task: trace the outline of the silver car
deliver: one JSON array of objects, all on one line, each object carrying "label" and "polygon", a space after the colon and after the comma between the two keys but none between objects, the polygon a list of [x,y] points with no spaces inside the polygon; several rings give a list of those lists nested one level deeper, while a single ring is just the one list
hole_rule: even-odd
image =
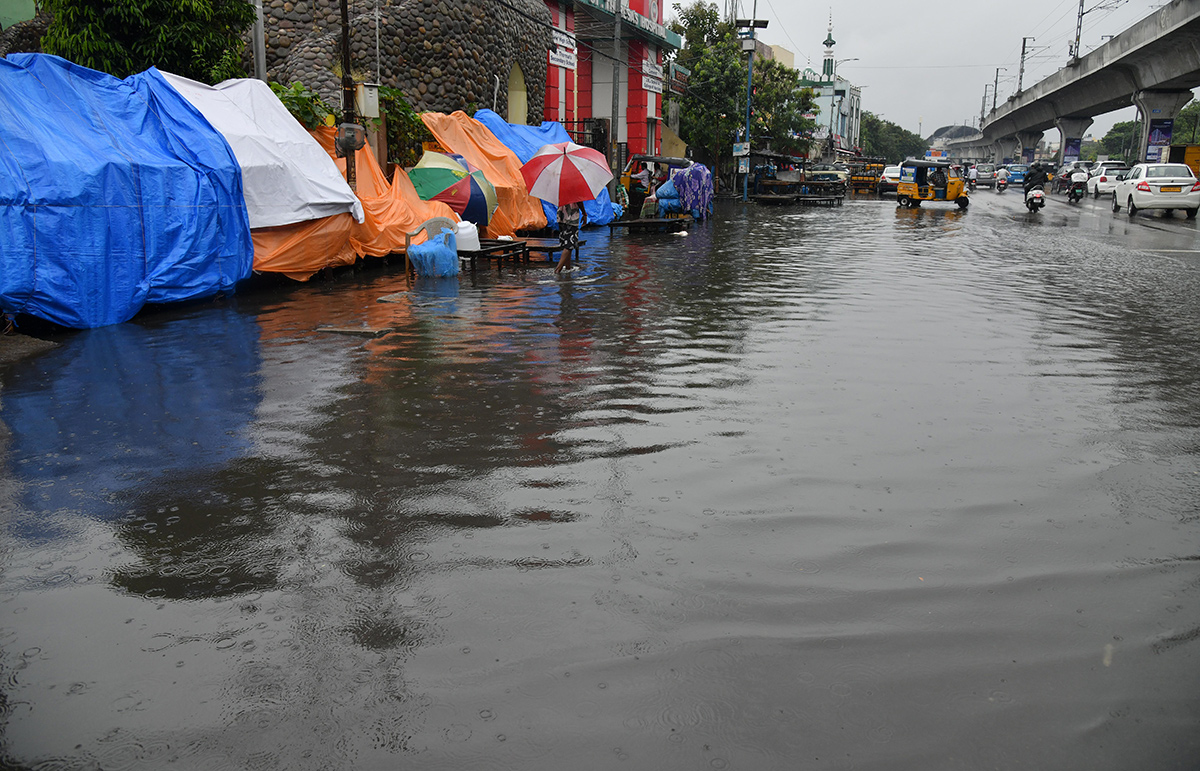
[{"label": "silver car", "polygon": [[977,172],[977,186],[992,187],[995,185],[997,167],[993,164],[989,163],[979,163],[974,166]]},{"label": "silver car", "polygon": [[1200,208],[1200,183],[1189,166],[1178,163],[1142,163],[1134,165],[1130,172],[1118,183],[1113,195],[1113,213],[1118,212],[1123,206],[1131,217],[1140,209],[1165,209],[1169,214],[1176,209],[1183,209],[1189,219],[1195,218]]}]

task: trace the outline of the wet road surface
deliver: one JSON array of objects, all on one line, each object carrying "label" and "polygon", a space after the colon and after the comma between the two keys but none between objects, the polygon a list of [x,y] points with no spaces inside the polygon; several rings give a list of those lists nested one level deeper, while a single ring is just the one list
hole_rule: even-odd
[{"label": "wet road surface", "polygon": [[1194,220],[1111,213],[1103,199],[1026,214],[1017,192],[978,191],[968,212],[866,199],[830,211],[725,205],[686,236],[586,233],[585,265],[568,273],[507,268],[409,286],[399,270],[377,270],[140,317],[130,324],[66,336],[57,349],[0,369],[0,517],[0,709],[4,766],[45,769],[1032,769],[1195,769],[1200,749],[1200,254]]}]

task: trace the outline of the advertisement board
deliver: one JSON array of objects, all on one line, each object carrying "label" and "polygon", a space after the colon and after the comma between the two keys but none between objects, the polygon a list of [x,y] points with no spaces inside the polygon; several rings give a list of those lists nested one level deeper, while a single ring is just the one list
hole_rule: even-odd
[{"label": "advertisement board", "polygon": [[1144,161],[1157,162],[1163,160],[1168,156],[1173,126],[1173,119],[1150,119],[1148,144]]},{"label": "advertisement board", "polygon": [[1068,137],[1064,144],[1063,163],[1072,163],[1080,159],[1082,138]]}]

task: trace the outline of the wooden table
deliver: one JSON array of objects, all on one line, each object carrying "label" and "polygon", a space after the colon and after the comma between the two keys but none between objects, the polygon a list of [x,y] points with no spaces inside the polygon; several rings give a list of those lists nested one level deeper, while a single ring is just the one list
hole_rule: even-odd
[{"label": "wooden table", "polygon": [[528,253],[526,247],[526,241],[522,240],[480,239],[480,250],[459,250],[460,258],[468,260],[471,271],[476,270],[476,261],[479,257],[496,260],[498,268],[504,259],[511,259],[518,262],[528,262]]}]

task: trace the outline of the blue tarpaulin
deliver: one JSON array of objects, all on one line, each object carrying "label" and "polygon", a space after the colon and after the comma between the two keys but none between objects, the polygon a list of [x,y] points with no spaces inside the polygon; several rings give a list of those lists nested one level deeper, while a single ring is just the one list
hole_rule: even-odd
[{"label": "blue tarpaulin", "polygon": [[[514,153],[523,164],[528,162],[538,149],[548,144],[572,141],[565,129],[560,123],[546,121],[539,127],[509,124],[493,111],[488,109],[480,109],[472,116],[497,137],[499,141]],[[611,200],[605,188],[594,200],[582,203],[588,225],[606,225],[613,221],[614,214]],[[542,202],[550,228],[556,226],[556,206]]]},{"label": "blue tarpaulin", "polygon": [[46,54],[11,54],[0,65],[0,312],[31,314],[69,327],[90,328],[128,321],[145,303],[167,303],[201,297],[228,289],[251,272],[253,251],[238,162],[222,136],[153,69],[122,80]]}]

